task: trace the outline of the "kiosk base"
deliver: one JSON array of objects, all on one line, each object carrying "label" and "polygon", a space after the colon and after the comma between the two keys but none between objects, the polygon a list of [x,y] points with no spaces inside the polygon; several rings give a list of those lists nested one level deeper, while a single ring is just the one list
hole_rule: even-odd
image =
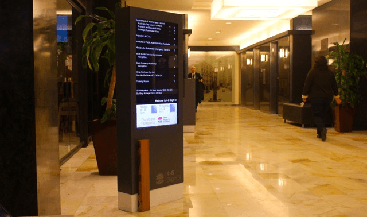
[{"label": "kiosk base", "polygon": [[183,133],[194,133],[195,131],[195,125],[184,125],[183,128]]},{"label": "kiosk base", "polygon": [[[183,198],[183,183],[172,185],[165,187],[161,188],[152,190],[150,192],[150,207],[152,207],[165,203]],[[137,212],[138,210],[138,194],[131,195],[126,193],[120,192],[118,194],[118,206],[120,210],[131,212]]]}]

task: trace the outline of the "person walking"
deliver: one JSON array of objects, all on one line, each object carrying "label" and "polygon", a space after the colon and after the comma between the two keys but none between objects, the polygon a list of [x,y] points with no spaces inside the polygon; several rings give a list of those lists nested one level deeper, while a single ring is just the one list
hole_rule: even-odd
[{"label": "person walking", "polygon": [[315,60],[313,68],[308,72],[306,80],[304,86],[302,94],[303,103],[310,99],[311,103],[312,113],[314,122],[317,127],[317,137],[322,139],[324,142],[326,139],[327,130],[325,126],[325,120],[327,113],[328,109],[333,98],[333,95],[337,104],[341,103],[338,93],[338,89],[334,73],[329,70],[325,56],[318,56]]}]

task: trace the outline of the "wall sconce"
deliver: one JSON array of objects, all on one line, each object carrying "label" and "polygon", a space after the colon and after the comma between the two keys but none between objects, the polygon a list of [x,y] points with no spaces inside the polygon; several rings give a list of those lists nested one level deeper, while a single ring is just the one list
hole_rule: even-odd
[{"label": "wall sconce", "polygon": [[285,53],[283,48],[282,47],[279,51],[279,57],[284,58]]},{"label": "wall sconce", "polygon": [[260,164],[260,170],[263,171],[265,170],[265,165],[264,164]]},{"label": "wall sconce", "polygon": [[218,68],[216,66],[214,69],[214,72],[218,72]]},{"label": "wall sconce", "polygon": [[285,58],[287,58],[289,53],[287,48],[286,50],[285,48],[285,55],[284,53]]},{"label": "wall sconce", "polygon": [[251,153],[247,153],[246,156],[246,160],[248,161],[252,159],[252,154]]},{"label": "wall sconce", "polygon": [[190,48],[188,48],[188,58],[190,58]]},{"label": "wall sconce", "polygon": [[252,59],[247,59],[247,65],[252,65]]}]

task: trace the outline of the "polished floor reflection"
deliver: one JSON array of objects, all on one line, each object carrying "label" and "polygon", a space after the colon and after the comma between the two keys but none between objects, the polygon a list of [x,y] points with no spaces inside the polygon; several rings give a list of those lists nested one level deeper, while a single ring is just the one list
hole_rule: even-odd
[{"label": "polished floor reflection", "polygon": [[61,175],[61,188],[62,214],[80,216],[161,216],[224,217],[246,217],[298,217],[321,216],[329,217],[344,216],[355,217],[367,215],[367,131],[361,131],[345,134],[335,132],[333,128],[328,128],[328,136],[325,142],[317,138],[315,128],[303,128],[298,125],[284,123],[281,117],[242,107],[210,104],[202,103],[198,108],[196,132],[184,135],[184,198],[152,208],[149,212],[137,213],[127,213],[117,209],[117,176],[99,176],[92,146],[81,150],[62,166]]}]

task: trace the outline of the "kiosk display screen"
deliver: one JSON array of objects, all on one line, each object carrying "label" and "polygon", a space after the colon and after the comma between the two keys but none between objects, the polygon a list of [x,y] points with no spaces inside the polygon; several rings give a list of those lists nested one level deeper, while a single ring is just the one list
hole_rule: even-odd
[{"label": "kiosk display screen", "polygon": [[178,25],[174,23],[164,22],[142,19],[137,18],[136,21],[136,120],[137,128],[171,125],[177,124],[178,82]]}]

